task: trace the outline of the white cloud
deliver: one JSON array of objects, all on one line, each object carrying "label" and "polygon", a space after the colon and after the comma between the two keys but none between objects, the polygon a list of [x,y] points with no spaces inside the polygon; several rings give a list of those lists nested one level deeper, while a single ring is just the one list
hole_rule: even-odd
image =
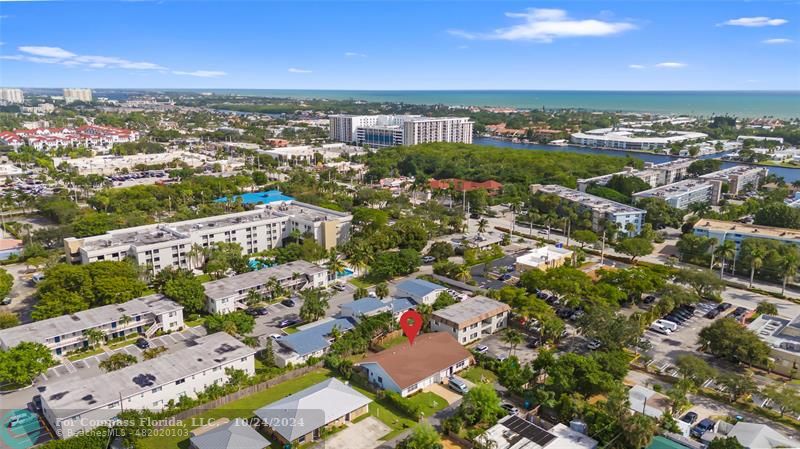
[{"label": "white cloud", "polygon": [[212,78],[225,76],[227,72],[219,71],[198,70],[190,72],[182,71],[173,71],[172,73],[176,75],[182,75],[198,77],[205,78]]},{"label": "white cloud", "polygon": [[645,67],[644,65],[638,64],[630,64],[628,67],[632,69],[644,69]]},{"label": "white cloud", "polygon": [[559,38],[576,37],[596,37],[613,35],[637,28],[634,24],[627,22],[614,22],[595,19],[576,19],[570,18],[565,10],[557,9],[544,9],[532,8],[522,12],[510,12],[505,14],[508,18],[517,19],[522,19],[523,23],[504,28],[500,28],[488,33],[477,33],[460,30],[448,30],[452,35],[468,39],[523,41],[533,41],[547,43]]},{"label": "white cloud", "polygon": [[743,17],[726,21],[722,25],[734,26],[751,27],[778,26],[788,23],[788,21],[784,19],[765,17],[767,16],[759,16],[755,17]]},{"label": "white cloud", "polygon": [[678,62],[664,62],[656,64],[655,63],[655,67],[660,68],[670,68],[672,69],[677,68],[683,68],[687,66],[687,64],[686,63]]},{"label": "white cloud", "polygon": [[21,52],[37,56],[52,58],[57,58],[62,59],[78,56],[73,53],[58,47],[38,46],[22,46],[17,48]]},{"label": "white cloud", "polygon": [[362,53],[354,52],[345,52],[344,55],[346,57],[351,57],[349,58],[356,57],[360,57],[364,58],[368,56],[367,55]]},{"label": "white cloud", "polygon": [[298,68],[290,68],[289,67],[288,72],[292,73],[305,74],[312,73],[312,71],[310,70]]},{"label": "white cloud", "polygon": [[792,43],[794,41],[793,40],[785,38],[770,38],[772,39],[766,39],[761,42],[765,44],[776,45]]},{"label": "white cloud", "polygon": [[[154,70],[165,74],[170,72],[168,68],[152,62],[140,61],[132,61],[121,57],[93,55],[79,55],[59,47],[43,46],[19,46],[18,51],[23,54],[11,55],[3,55],[0,59],[23,61],[47,64],[58,64],[66,66],[82,66],[94,69],[121,69],[149,71]],[[172,73],[201,77],[217,77],[226,75],[226,72],[202,70]]]}]

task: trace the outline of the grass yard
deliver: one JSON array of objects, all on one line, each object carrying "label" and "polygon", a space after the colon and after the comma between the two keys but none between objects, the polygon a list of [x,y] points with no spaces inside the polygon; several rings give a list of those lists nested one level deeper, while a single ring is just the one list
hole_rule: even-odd
[{"label": "grass yard", "polygon": [[[210,410],[194,417],[197,422],[206,422],[210,419],[228,418],[228,419],[252,417],[255,410],[320,382],[332,376],[331,372],[325,369],[320,369],[294,379],[276,385],[263,391],[229,403],[216,409]],[[163,429],[158,436],[152,436],[141,440],[139,446],[144,449],[185,449],[189,447],[188,433],[196,426],[192,425],[192,418],[182,424]]]},{"label": "grass yard", "polygon": [[373,286],[374,284],[367,281],[362,278],[351,277],[351,278],[347,281],[357,287],[368,288]]},{"label": "grass yard", "polygon": [[78,351],[71,354],[67,356],[67,359],[73,362],[79,360],[95,355],[103,354],[105,351],[100,347],[84,351]]},{"label": "grass yard", "polygon": [[[375,394],[354,384],[349,385],[374,401],[369,406],[369,415],[373,416],[385,424],[392,429],[388,434],[384,435],[381,439],[385,441],[390,440],[405,430],[417,424],[415,420],[411,419],[398,410],[390,403],[386,400],[377,400]],[[434,393],[428,392],[421,392],[406,399],[413,402],[419,402],[423,408],[426,417],[434,414],[448,405],[447,401]]]},{"label": "grass yard", "polygon": [[497,375],[491,371],[481,367],[473,366],[462,372],[457,375],[472,382],[476,384],[482,383],[482,378],[486,380],[489,383],[494,383],[497,379]]},{"label": "grass yard", "polygon": [[400,335],[384,342],[380,346],[385,350],[401,344],[408,344],[408,338],[404,335]]},{"label": "grass yard", "polygon": [[132,338],[107,344],[106,346],[110,349],[113,350],[121,348],[127,346],[135,344],[136,340],[140,337],[137,336]]}]

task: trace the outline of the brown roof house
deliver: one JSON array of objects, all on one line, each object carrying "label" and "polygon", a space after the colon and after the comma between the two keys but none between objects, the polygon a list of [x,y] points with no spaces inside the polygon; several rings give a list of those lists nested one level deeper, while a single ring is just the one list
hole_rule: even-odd
[{"label": "brown roof house", "polygon": [[357,363],[365,372],[372,383],[384,389],[396,392],[405,397],[410,395],[432,384],[447,382],[448,378],[455,373],[468,367],[472,361],[472,355],[458,343],[450,334],[443,332],[436,332],[420,335],[415,339],[413,346],[405,343],[368,357]]}]

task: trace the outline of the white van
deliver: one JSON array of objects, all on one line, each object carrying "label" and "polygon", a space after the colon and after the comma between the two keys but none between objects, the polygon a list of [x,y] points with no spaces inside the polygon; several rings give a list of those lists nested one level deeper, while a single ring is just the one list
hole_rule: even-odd
[{"label": "white van", "polygon": [[677,331],[678,327],[678,324],[674,322],[667,320],[659,319],[654,322],[669,329],[673,332]]},{"label": "white van", "polygon": [[456,376],[450,376],[448,384],[449,388],[461,394],[467,393],[469,388],[466,382],[462,379]]},{"label": "white van", "polygon": [[671,329],[664,326],[655,322],[654,322],[650,325],[650,329],[656,332],[666,335],[670,335],[672,331],[671,330]]},{"label": "white van", "polygon": [[43,273],[36,273],[32,276],[31,281],[34,285],[40,284],[39,283],[44,280],[45,276]]}]

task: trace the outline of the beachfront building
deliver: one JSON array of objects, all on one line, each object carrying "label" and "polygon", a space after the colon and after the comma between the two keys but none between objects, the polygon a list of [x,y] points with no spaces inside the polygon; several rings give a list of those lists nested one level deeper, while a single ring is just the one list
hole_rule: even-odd
[{"label": "beachfront building", "polygon": [[633,198],[637,199],[648,198],[659,198],[664,200],[671,206],[678,209],[687,209],[691,204],[698,203],[706,203],[715,205],[719,202],[721,195],[721,182],[716,180],[705,181],[703,180],[689,179],[639,192],[633,194]]},{"label": "beachfront building", "polygon": [[22,89],[12,88],[0,88],[0,104],[22,104],[24,101],[24,97]]},{"label": "beachfront building", "polygon": [[324,434],[324,429],[331,430],[344,426],[369,413],[369,404],[373,401],[336,378],[330,378],[255,411],[256,415],[270,434],[284,447],[300,445],[320,439]]},{"label": "beachfront building", "polygon": [[728,194],[735,195],[747,190],[755,190],[759,184],[768,174],[768,168],[748,165],[737,165],[724,169],[703,175],[699,178],[710,181],[718,181],[728,185]]},{"label": "beachfront building", "polygon": [[[615,223],[619,232],[625,232],[631,235],[639,235],[644,221],[646,211],[627,205],[558,185],[543,185],[535,184],[530,186],[531,193],[543,193],[557,196],[563,200],[573,204],[582,210],[591,211],[592,229],[597,232],[603,232],[606,223]],[[627,229],[630,225],[634,228],[629,233]]]},{"label": "beachfront building", "polygon": [[309,359],[322,357],[328,350],[333,340],[331,336],[335,328],[340,334],[355,328],[355,321],[348,318],[326,318],[297,328],[297,332],[282,336],[276,340],[278,346],[274,352],[276,365],[281,368],[291,365],[300,365],[306,363]]},{"label": "beachfront building", "polygon": [[63,88],[63,94],[64,100],[67,104],[78,101],[85,102],[92,102],[92,90],[88,88]]},{"label": "beachfront building", "polygon": [[268,296],[272,288],[278,288],[286,292],[294,292],[309,288],[325,288],[329,282],[329,273],[327,269],[306,261],[298,260],[217,280],[204,283],[206,299],[206,310],[210,313],[227,314],[247,307],[245,302],[250,291],[255,291],[262,296]]},{"label": "beachfront building", "polygon": [[464,301],[456,303],[434,312],[430,319],[430,328],[432,332],[446,332],[453,336],[460,344],[465,345],[490,335],[508,326],[508,317],[511,309],[509,305],[484,296],[476,296]]},{"label": "beachfront building", "polygon": [[707,138],[707,134],[697,132],[677,131],[667,131],[663,133],[657,133],[651,129],[639,128],[601,128],[572,134],[570,138],[572,143],[595,148],[603,148],[619,150],[646,151],[658,151],[668,149],[671,144],[678,143],[699,142]]},{"label": "beachfront building", "polygon": [[447,382],[450,376],[469,367],[473,359],[470,353],[447,332],[434,332],[417,336],[413,345],[398,345],[369,356],[355,363],[365,372],[370,382],[379,388],[399,393],[403,398],[434,384]]},{"label": "beachfront building", "polygon": [[291,236],[295,230],[312,238],[328,250],[349,240],[351,215],[296,201],[286,201],[276,205],[270,204],[258,206],[255,210],[170,223],[161,223],[108,231],[102,235],[80,238],[71,237],[63,240],[68,261],[84,264],[104,260],[120,261],[130,257],[155,272],[170,267],[193,269],[200,267],[195,253],[200,249],[212,247],[216,243],[239,243],[244,254],[252,254],[282,246],[284,240]]},{"label": "beachfront building", "polygon": [[218,332],[195,340],[193,344],[162,354],[155,358],[110,372],[82,378],[79,383],[73,378],[61,380],[51,380],[41,394],[43,415],[55,432],[64,439],[110,422],[123,410],[141,410],[162,411],[171,400],[176,402],[183,396],[194,398],[212,384],[222,385],[228,381],[229,369],[240,370],[251,376],[255,373],[254,358],[256,351],[225,332]]},{"label": "beachfront building", "polygon": [[82,311],[0,330],[0,349],[9,349],[22,342],[32,342],[42,344],[52,351],[54,355],[63,355],[75,350],[88,347],[90,343],[86,335],[87,330],[100,330],[107,339],[116,339],[139,334],[152,337],[159,329],[165,332],[177,331],[184,327],[183,314],[183,306],[158,294],[154,294],[118,304],[111,304]]},{"label": "beachfront building", "polygon": [[535,269],[545,271],[552,268],[556,268],[561,266],[573,258],[573,251],[562,247],[551,245],[544,246],[535,248],[515,258],[515,269],[519,272]]},{"label": "beachfront building", "polygon": [[695,235],[712,238],[716,239],[718,245],[727,240],[735,243],[736,252],[738,255],[742,242],[747,239],[766,239],[775,240],[782,243],[788,243],[796,245],[800,245],[800,230],[793,229],[772,227],[709,219],[703,218],[694,225],[693,232]]},{"label": "beachfront building", "polygon": [[378,148],[402,145],[413,145],[431,142],[449,142],[472,143],[473,127],[474,123],[465,117],[424,117],[417,115],[367,115],[359,116],[338,114],[329,116],[330,124],[329,133],[331,140]]}]

